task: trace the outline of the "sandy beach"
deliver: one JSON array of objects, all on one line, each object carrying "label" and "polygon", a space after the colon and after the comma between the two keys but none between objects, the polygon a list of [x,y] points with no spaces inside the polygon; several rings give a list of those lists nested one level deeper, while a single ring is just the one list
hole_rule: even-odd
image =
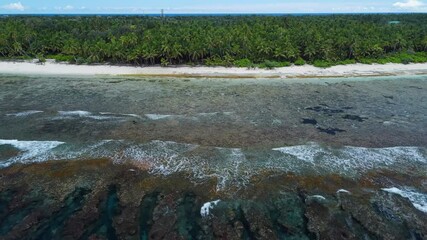
[{"label": "sandy beach", "polygon": [[32,74],[55,75],[124,75],[147,76],[181,77],[244,78],[281,78],[314,77],[346,77],[369,76],[408,75],[427,74],[427,63],[413,64],[393,64],[393,63],[381,65],[377,64],[368,65],[364,64],[355,64],[335,66],[328,68],[319,68],[309,65],[278,68],[270,70],[264,69],[251,69],[231,67],[215,67],[197,66],[193,67],[189,66],[173,66],[169,67],[151,66],[147,67],[133,66],[101,65],[76,65],[64,63],[57,63],[53,61],[49,61],[43,64],[39,64],[28,61],[24,62],[0,61],[0,74]]},{"label": "sandy beach", "polygon": [[[362,240],[366,236],[379,236],[385,239],[406,239],[412,231],[427,237],[427,137],[426,75],[412,75],[383,77],[289,78],[293,76],[356,74],[409,74],[426,72],[426,65],[358,65],[319,69],[308,66],[269,70],[251,70],[232,68],[184,67],[169,68],[149,67],[83,66],[49,63],[43,66],[29,63],[0,63],[0,206],[0,233],[0,239],[25,239],[27,235],[37,239],[88,239],[93,235],[95,239],[145,239],[216,239],[210,236],[224,236],[235,239],[277,239],[291,232],[298,233],[288,238],[300,239],[315,239],[309,230],[324,228],[330,235],[319,235],[321,239],[335,239],[337,235]],[[223,74],[224,78],[131,77],[93,74],[170,74],[174,76],[196,74],[212,76]],[[243,79],[225,78],[226,74],[237,76],[263,76],[282,75],[283,79]],[[192,235],[180,237],[179,229],[196,229]],[[272,233],[267,237],[258,233]]]}]

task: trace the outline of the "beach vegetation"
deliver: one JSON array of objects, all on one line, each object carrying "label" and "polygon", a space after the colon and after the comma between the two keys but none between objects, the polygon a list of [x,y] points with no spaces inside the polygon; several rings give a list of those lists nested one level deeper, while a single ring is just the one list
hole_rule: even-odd
[{"label": "beach vegetation", "polygon": [[[377,64],[390,63],[416,63],[427,62],[427,14],[419,13],[410,14],[365,14],[285,16],[178,16],[165,18],[137,16],[10,16],[6,18],[0,18],[0,59],[32,59],[41,56],[61,62],[80,64],[107,63],[113,64],[154,65],[168,66],[182,64],[252,68],[257,67],[270,69],[292,65],[303,65],[307,63],[320,67],[356,63]],[[399,21],[399,24],[389,24],[390,21]]]},{"label": "beach vegetation", "polygon": [[46,63],[46,58],[42,55],[38,55],[37,58],[37,62],[38,64],[42,64],[42,65]]},{"label": "beach vegetation", "polygon": [[55,55],[47,55],[46,58],[49,59],[53,59],[57,62],[70,62],[74,61],[74,56],[70,55],[57,54]]},{"label": "beach vegetation", "polygon": [[285,61],[281,62],[266,60],[262,63],[257,65],[257,67],[261,68],[270,69],[270,70],[276,68],[291,66],[291,63]]},{"label": "beach vegetation", "polygon": [[325,60],[316,60],[313,62],[313,66],[321,68],[327,68],[332,66],[335,65],[330,62]]},{"label": "beach vegetation", "polygon": [[253,62],[250,60],[246,58],[244,59],[242,59],[234,61],[233,65],[236,67],[246,68],[250,68],[254,66]]},{"label": "beach vegetation", "polygon": [[161,61],[161,65],[162,67],[166,67],[170,64],[168,60],[164,58],[162,58]]},{"label": "beach vegetation", "polygon": [[76,64],[79,65],[89,63],[86,61],[87,60],[81,57],[78,57],[76,58],[71,62]]},{"label": "beach vegetation", "polygon": [[343,65],[354,64],[358,62],[354,59],[347,59],[345,60],[341,60],[331,63],[333,65]]},{"label": "beach vegetation", "polygon": [[297,66],[301,66],[306,64],[306,61],[304,59],[300,58],[299,58],[293,63]]}]

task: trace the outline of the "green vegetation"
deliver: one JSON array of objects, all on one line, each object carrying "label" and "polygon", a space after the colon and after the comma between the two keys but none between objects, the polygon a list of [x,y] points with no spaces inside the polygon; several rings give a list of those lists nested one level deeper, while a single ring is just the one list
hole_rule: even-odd
[{"label": "green vegetation", "polygon": [[53,59],[58,62],[75,62],[76,60],[74,56],[70,55],[56,54],[58,55],[46,55],[46,58],[49,59]]},{"label": "green vegetation", "polygon": [[244,59],[234,61],[233,65],[237,67],[242,67],[251,68],[255,66],[252,62],[252,61],[246,58]]},{"label": "green vegetation", "polygon": [[332,62],[324,60],[316,60],[313,62],[313,66],[321,68],[325,68],[330,67],[333,65]]},{"label": "green vegetation", "polygon": [[[307,63],[320,67],[360,62],[369,64],[374,63],[412,63],[427,62],[427,14],[374,14],[370,15],[288,16],[221,16],[171,17],[163,19],[155,17],[121,16],[12,16],[0,18],[0,59],[18,59],[37,58],[41,60],[48,58],[78,64],[104,63],[146,65],[159,64],[163,66],[178,64],[202,64],[212,66],[234,66],[250,68],[257,67],[269,69],[292,65],[303,65]],[[389,24],[391,21],[399,21],[399,24]]]},{"label": "green vegetation", "polygon": [[257,67],[261,68],[272,69],[280,67],[292,66],[290,62],[279,62],[267,60],[266,60],[262,63],[257,65]]},{"label": "green vegetation", "polygon": [[44,64],[46,62],[46,58],[44,56],[40,55],[38,57],[37,55],[37,60],[39,64]]},{"label": "green vegetation", "polygon": [[307,64],[306,63],[304,59],[300,58],[298,58],[294,63],[295,65],[300,66]]}]

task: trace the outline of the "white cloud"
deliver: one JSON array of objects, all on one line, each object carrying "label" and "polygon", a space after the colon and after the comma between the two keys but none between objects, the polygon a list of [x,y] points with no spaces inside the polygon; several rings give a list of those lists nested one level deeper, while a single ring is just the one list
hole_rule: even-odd
[{"label": "white cloud", "polygon": [[421,7],[425,5],[422,1],[418,0],[408,0],[405,2],[397,2],[393,4],[393,6],[401,8],[416,8]]},{"label": "white cloud", "polygon": [[12,3],[5,5],[1,6],[1,8],[9,10],[25,11],[23,10],[25,10],[25,6],[23,6],[21,2],[15,2],[17,3]]},{"label": "white cloud", "polygon": [[[98,7],[97,9],[98,11],[107,12],[113,12],[122,13],[122,12],[126,13],[130,12],[135,13],[140,13],[144,12],[144,9],[139,7]],[[160,12],[160,9],[156,9],[156,13]]]},{"label": "white cloud", "polygon": [[[69,11],[76,10],[76,9],[75,7],[71,5],[66,5],[68,6],[60,7],[55,7],[54,9],[58,11]],[[81,9],[83,9],[82,7]]]},{"label": "white cloud", "polygon": [[69,5],[66,6],[62,9],[67,10],[72,10],[75,8],[73,6]]}]

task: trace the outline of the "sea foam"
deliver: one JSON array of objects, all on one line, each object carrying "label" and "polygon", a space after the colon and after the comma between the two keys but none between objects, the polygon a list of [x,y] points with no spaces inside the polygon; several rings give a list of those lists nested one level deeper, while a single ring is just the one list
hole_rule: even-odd
[{"label": "sea foam", "polygon": [[172,117],[175,115],[170,115],[154,114],[145,114],[146,117],[151,120],[158,120]]},{"label": "sea foam", "polygon": [[63,116],[76,116],[83,117],[92,115],[92,113],[87,111],[79,110],[75,110],[77,111],[58,111],[59,114]]},{"label": "sea foam", "polygon": [[218,116],[225,115],[229,116],[233,114],[235,112],[204,112],[200,113],[186,114],[181,115],[163,114],[145,114],[144,116],[149,119],[152,120],[160,120],[170,118],[174,118],[185,119],[189,120],[198,121],[200,117],[201,118],[210,118]]},{"label": "sea foam", "polygon": [[382,188],[382,190],[388,192],[399,195],[403,197],[408,199],[412,203],[415,208],[423,212],[427,213],[427,194],[420,193],[413,190],[402,190],[398,188],[394,187],[390,188]]},{"label": "sea foam", "polygon": [[137,118],[141,118],[141,116],[137,114],[129,114],[119,113],[105,112],[101,112],[98,114],[105,115],[120,116],[130,117]]},{"label": "sea foam", "polygon": [[[400,170],[391,164],[397,163],[407,166],[416,166],[419,170],[427,169],[425,149],[414,147],[375,148],[347,147],[337,148],[325,147],[312,143],[305,145],[287,147],[270,150],[229,148],[214,147],[168,141],[152,141],[144,143],[122,140],[107,140],[67,144],[55,141],[34,141],[0,140],[0,145],[9,144],[20,150],[20,154],[4,161],[0,167],[5,167],[16,162],[27,163],[51,160],[86,159],[108,158],[118,164],[130,162],[152,174],[166,176],[176,173],[182,173],[195,183],[201,183],[211,179],[216,179],[216,191],[232,190],[237,191],[250,184],[254,176],[268,172],[272,174],[284,174],[288,172],[295,174],[330,174],[332,173],[353,176],[375,168],[389,168]],[[344,189],[338,192],[343,193]]]},{"label": "sea foam", "polygon": [[10,113],[5,115],[7,116],[22,117],[24,117],[32,115],[39,113],[43,113],[43,111],[35,110],[27,110],[29,111],[25,111],[14,113]]},{"label": "sea foam", "polygon": [[214,208],[213,207],[217,205],[221,200],[217,200],[209,202],[203,204],[203,206],[201,208],[200,213],[202,217],[206,217],[210,215],[210,210]]},{"label": "sea foam", "polygon": [[356,171],[364,171],[399,163],[407,164],[418,163],[427,163],[427,159],[421,148],[415,147],[400,147],[378,148],[371,148],[347,146],[340,148],[324,147],[314,143],[309,143],[311,144],[278,148],[274,148],[273,151],[278,151],[290,157],[304,162],[309,164],[320,171],[333,171],[341,173]]},{"label": "sea foam", "polygon": [[[130,118],[131,114],[118,114],[103,112],[96,114],[92,113],[92,112],[80,110],[75,110],[77,111],[58,111],[59,116],[54,118],[54,120],[70,119],[79,118],[86,118],[100,121],[111,120],[124,120],[126,116]],[[134,117],[133,114],[132,117]]]},{"label": "sea foam", "polygon": [[14,163],[20,163],[35,162],[42,161],[46,159],[45,155],[49,153],[49,151],[65,143],[64,142],[54,141],[30,141],[8,140],[0,139],[0,145],[11,145],[21,151],[19,155],[11,158],[4,162],[0,163],[0,166],[6,167]]}]

